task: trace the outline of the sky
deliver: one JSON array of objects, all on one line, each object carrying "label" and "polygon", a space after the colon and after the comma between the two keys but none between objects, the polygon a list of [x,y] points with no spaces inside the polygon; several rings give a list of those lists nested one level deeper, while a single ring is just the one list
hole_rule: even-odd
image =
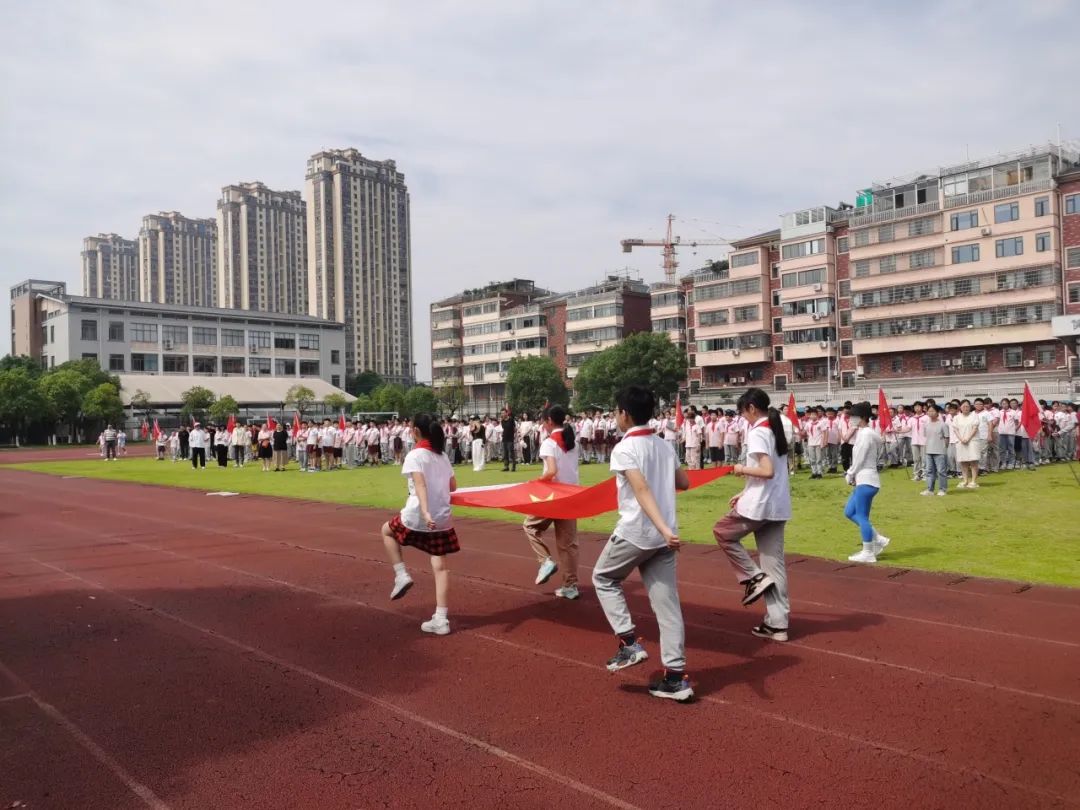
[{"label": "sky", "polygon": [[[430,377],[428,306],[432,301],[490,281],[526,277],[551,290],[574,290],[627,267],[648,282],[663,280],[659,249],[621,253],[621,238],[660,238],[670,212],[684,241],[740,237],[779,226],[779,214],[815,205],[854,202],[855,190],[890,178],[1054,140],[1080,137],[1080,3],[1062,0],[866,3],[623,1],[286,2],[237,0],[164,4],[118,0],[36,3],[0,0],[7,35],[0,56],[0,285],[5,289],[28,277],[62,281],[79,294],[81,239],[103,231],[135,238],[143,215],[167,209],[210,218],[223,185],[258,179],[273,188],[302,190],[306,158],[320,149],[354,147],[372,159],[395,159],[411,193],[414,341],[419,378]],[[682,250],[679,267],[687,271],[727,252],[723,246]],[[10,310],[2,306],[3,352],[9,350]]]}]

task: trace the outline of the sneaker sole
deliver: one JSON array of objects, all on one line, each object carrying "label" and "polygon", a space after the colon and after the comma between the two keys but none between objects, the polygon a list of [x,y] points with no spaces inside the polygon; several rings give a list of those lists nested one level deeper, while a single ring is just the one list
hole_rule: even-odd
[{"label": "sneaker sole", "polygon": [[428,629],[421,626],[421,630],[426,633],[434,635],[444,636],[450,634],[450,629],[448,626],[436,629]]},{"label": "sneaker sole", "polygon": [[754,636],[765,639],[780,642],[787,642],[789,639],[787,632],[774,633],[760,632],[757,628],[753,628],[751,632]]},{"label": "sneaker sole", "polygon": [[649,694],[654,697],[672,700],[677,702],[684,703],[692,701],[694,697],[693,689],[688,687],[675,692],[668,692],[660,690],[649,689]]},{"label": "sneaker sole", "polygon": [[768,584],[760,588],[748,597],[744,597],[742,601],[743,606],[748,606],[759,600],[767,591],[775,586],[775,582],[769,580]]},{"label": "sneaker sole", "polygon": [[608,664],[607,668],[609,672],[616,672],[641,663],[648,659],[648,653],[643,651],[639,653],[635,653],[631,659],[625,663],[613,664]]},{"label": "sneaker sole", "polygon": [[535,582],[536,585],[542,585],[548,582],[553,575],[559,571],[557,567],[545,576],[538,577]]},{"label": "sneaker sole", "polygon": [[392,601],[400,599],[406,595],[408,591],[412,588],[414,583],[411,581],[406,584],[399,590],[391,594],[391,599]]}]

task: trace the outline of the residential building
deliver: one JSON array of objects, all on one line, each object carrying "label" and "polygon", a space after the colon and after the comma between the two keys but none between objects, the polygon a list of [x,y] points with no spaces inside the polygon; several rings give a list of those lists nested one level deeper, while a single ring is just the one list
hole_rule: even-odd
[{"label": "residential building", "polygon": [[274,191],[259,182],[225,186],[217,205],[218,259],[218,281],[217,300],[220,307],[227,308],[298,314],[308,314],[307,247],[306,207],[300,191]]},{"label": "residential building", "polygon": [[113,300],[136,301],[140,299],[139,284],[138,243],[134,240],[124,239],[115,233],[86,237],[83,242],[82,261],[83,295]]},{"label": "residential building", "polygon": [[320,378],[338,388],[344,385],[345,326],[306,315],[268,314],[202,307],[181,307],[141,302],[120,302],[67,294],[64,283],[28,281],[11,288],[14,329],[11,354],[39,357],[44,367],[52,367],[74,359],[93,359],[110,373],[140,375],[279,377],[293,379]]},{"label": "residential building", "polygon": [[139,236],[140,301],[176,306],[213,307],[217,305],[218,270],[217,223],[212,219],[192,219],[175,212],[162,212],[155,215],[144,216]]},{"label": "residential building", "polygon": [[550,295],[546,290],[538,289],[532,280],[515,279],[494,283],[431,304],[432,385],[437,389],[462,384],[465,392],[466,410],[471,413],[496,413],[506,402],[505,382],[511,359],[516,357],[548,356],[548,323],[540,302]]},{"label": "residential building", "polygon": [[308,314],[345,323],[346,335],[346,368],[349,375],[370,369],[391,382],[407,383],[415,377],[412,348],[410,227],[409,196],[405,181],[393,160],[375,161],[364,157],[355,149],[320,151],[308,160],[306,173]]},{"label": "residential building", "polygon": [[1076,166],[1061,173],[1057,178],[1060,201],[1059,209],[1062,249],[1064,258],[1063,295],[1065,302],[1065,314],[1074,315],[1080,314],[1080,166]]},{"label": "residential building", "polygon": [[622,275],[609,275],[604,282],[557,297],[545,303],[548,309],[565,308],[565,346],[560,358],[565,360],[565,375],[570,382],[575,378],[582,364],[591,357],[616,344],[629,335],[651,329],[651,297],[649,285]]}]

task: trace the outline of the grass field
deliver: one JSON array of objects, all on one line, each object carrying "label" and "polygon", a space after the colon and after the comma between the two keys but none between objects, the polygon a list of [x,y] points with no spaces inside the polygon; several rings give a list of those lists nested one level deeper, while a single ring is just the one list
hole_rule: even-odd
[{"label": "grass field", "polygon": [[[873,516],[876,527],[893,541],[881,563],[905,567],[1080,587],[1080,488],[1067,465],[1051,465],[1032,472],[1021,471],[996,474],[982,479],[979,491],[951,490],[946,498],[920,497],[922,486],[909,480],[906,470],[885,471],[882,490],[875,500]],[[130,458],[113,463],[98,460],[25,463],[8,467],[55,474],[217,491],[221,490],[334,502],[392,510],[402,507],[406,486],[396,467],[302,474],[294,466],[285,473],[262,472],[256,463],[239,469],[210,466],[198,473],[189,464]],[[811,481],[804,472],[792,479],[794,518],[788,525],[786,536],[788,550],[843,561],[859,544],[857,528],[843,518],[843,506],[850,490],[840,476]],[[741,480],[725,478],[679,497],[680,535],[689,542],[712,542],[711,525],[727,509],[727,499],[741,487]],[[517,473],[503,473],[497,464],[478,474],[466,465],[456,471],[460,487],[528,480],[537,475],[537,467],[520,467]],[[456,509],[458,515],[520,524],[521,516],[492,510]],[[614,514],[581,521],[581,530],[607,533],[614,525]],[[582,483],[595,483],[609,474],[605,466],[582,466]]]}]

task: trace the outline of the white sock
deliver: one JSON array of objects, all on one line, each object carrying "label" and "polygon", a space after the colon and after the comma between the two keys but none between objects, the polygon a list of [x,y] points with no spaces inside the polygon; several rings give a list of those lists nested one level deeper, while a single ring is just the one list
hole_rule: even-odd
[{"label": "white sock", "polygon": [[393,569],[396,577],[401,577],[406,575],[406,565],[402,562],[393,565]]},{"label": "white sock", "polygon": [[448,607],[441,607],[437,606],[433,618],[445,620],[448,618]]}]

